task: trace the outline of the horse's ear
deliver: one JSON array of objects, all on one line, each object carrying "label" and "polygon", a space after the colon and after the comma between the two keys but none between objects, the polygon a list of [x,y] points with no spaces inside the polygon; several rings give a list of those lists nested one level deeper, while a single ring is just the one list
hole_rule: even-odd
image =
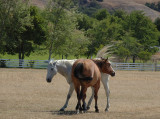
[{"label": "horse's ear", "polygon": [[108,61],[108,56],[106,60],[105,58],[105,61]]},{"label": "horse's ear", "polygon": [[102,56],[101,59],[101,60],[105,60]]}]

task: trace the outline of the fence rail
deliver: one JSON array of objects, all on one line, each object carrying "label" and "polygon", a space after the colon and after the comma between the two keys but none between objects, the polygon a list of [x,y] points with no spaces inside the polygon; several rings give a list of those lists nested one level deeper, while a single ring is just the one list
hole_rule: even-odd
[{"label": "fence rail", "polygon": [[48,60],[23,60],[19,59],[21,60],[17,59],[0,59],[0,67],[4,67],[15,68],[46,68],[48,64]]},{"label": "fence rail", "polygon": [[160,71],[160,64],[152,63],[154,64],[144,63],[113,63],[113,66],[115,70],[128,70],[132,71],[130,70],[141,71]]},{"label": "fence rail", "polygon": [[[27,60],[11,59],[0,59],[0,67],[18,68],[46,68],[48,64],[48,60]],[[154,64],[142,63],[112,63],[114,69],[116,70],[120,70],[133,71],[131,70],[140,71],[160,71],[160,64],[152,63]]]}]

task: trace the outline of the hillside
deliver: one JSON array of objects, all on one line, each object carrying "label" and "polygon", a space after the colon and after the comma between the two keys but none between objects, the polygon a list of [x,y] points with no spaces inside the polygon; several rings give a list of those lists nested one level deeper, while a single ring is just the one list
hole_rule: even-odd
[{"label": "hillside", "polygon": [[126,11],[129,12],[133,11],[134,10],[140,10],[145,11],[143,12],[147,15],[145,16],[149,16],[152,20],[154,20],[158,17],[160,16],[160,13],[145,6],[144,4],[147,2],[156,2],[160,1],[160,0],[126,0],[128,1],[124,0],[105,0],[101,3],[99,4],[101,4],[103,8],[107,8],[107,10],[112,11],[121,9]]},{"label": "hillside", "polygon": [[[158,17],[160,16],[160,13],[145,6],[144,4],[147,2],[156,2],[160,1],[160,0],[102,0],[104,1],[99,3],[102,7],[107,9],[109,11],[120,10],[118,9],[124,10],[128,12],[130,12],[134,10],[140,10],[145,11],[143,12],[147,15],[145,16],[149,16],[153,21]],[[44,7],[48,0],[31,0],[31,3],[42,8]]]}]

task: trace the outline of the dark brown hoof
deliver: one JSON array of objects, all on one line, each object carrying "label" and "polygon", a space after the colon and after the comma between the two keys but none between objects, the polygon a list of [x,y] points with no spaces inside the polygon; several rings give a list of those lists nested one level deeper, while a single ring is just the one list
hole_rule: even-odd
[{"label": "dark brown hoof", "polygon": [[99,110],[97,109],[94,111],[97,113],[99,113]]}]

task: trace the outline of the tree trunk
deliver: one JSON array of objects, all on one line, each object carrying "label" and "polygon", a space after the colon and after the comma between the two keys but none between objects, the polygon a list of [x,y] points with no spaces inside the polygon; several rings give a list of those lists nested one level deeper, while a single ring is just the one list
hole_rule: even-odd
[{"label": "tree trunk", "polygon": [[53,43],[51,43],[51,45],[49,49],[49,56],[48,60],[52,59],[51,58],[52,52]]},{"label": "tree trunk", "polygon": [[65,55],[65,59],[67,59],[68,55]]},{"label": "tree trunk", "polygon": [[90,54],[90,52],[88,52],[87,56],[87,60],[89,58]]},{"label": "tree trunk", "polygon": [[48,60],[52,59],[51,58],[52,53],[49,49],[49,56]]},{"label": "tree trunk", "polygon": [[19,67],[22,67],[22,59],[21,61],[22,57],[21,46],[20,44],[19,49]]},{"label": "tree trunk", "polygon": [[125,63],[127,63],[128,59],[128,55],[125,59]]},{"label": "tree trunk", "polygon": [[133,56],[133,63],[135,63],[136,58],[137,57]]}]

